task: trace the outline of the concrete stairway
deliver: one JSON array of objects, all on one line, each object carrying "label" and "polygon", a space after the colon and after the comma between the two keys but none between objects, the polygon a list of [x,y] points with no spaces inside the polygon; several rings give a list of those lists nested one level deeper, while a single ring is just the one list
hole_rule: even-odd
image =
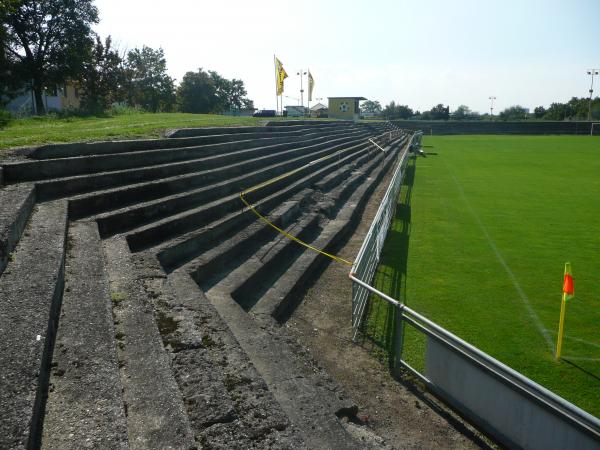
[{"label": "concrete stairway", "polygon": [[[36,149],[23,161],[1,164],[5,185],[0,190],[0,402],[6,410],[0,419],[0,448],[368,448],[381,446],[358,437],[345,422],[356,421],[357,407],[278,325],[289,317],[306,287],[330,260],[282,236],[241,203],[240,191],[285,174],[292,173],[246,195],[247,200],[274,224],[314,246],[334,253],[353,229],[372,192],[408,142],[405,134],[397,134],[391,143],[387,132],[396,129],[387,123],[364,124],[320,122],[260,127],[181,129],[165,139],[47,146]],[[374,137],[385,146],[385,153],[368,141]]]}]

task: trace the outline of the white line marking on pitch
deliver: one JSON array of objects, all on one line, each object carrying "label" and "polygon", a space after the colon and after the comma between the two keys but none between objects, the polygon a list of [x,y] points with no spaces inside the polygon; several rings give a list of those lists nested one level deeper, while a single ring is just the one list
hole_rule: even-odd
[{"label": "white line marking on pitch", "polygon": [[446,162],[444,161],[447,169],[455,183],[462,199],[473,216],[487,240],[491,248],[495,254],[498,260],[511,280],[514,287],[521,298],[531,318],[546,342],[551,352],[554,351],[554,344],[550,338],[539,317],[532,307],[529,299],[521,287],[516,277],[508,265],[493,241],[481,219],[468,200],[461,185]]},{"label": "white line marking on pitch", "polygon": [[[564,334],[564,338],[571,340],[580,342],[597,348],[600,348],[600,344],[579,338],[566,334]],[[558,334],[557,333],[556,331],[545,329],[545,332],[554,335]]]}]

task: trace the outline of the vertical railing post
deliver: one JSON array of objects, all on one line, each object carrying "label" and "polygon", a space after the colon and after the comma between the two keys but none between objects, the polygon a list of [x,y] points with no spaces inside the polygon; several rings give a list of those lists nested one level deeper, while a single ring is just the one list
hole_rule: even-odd
[{"label": "vertical railing post", "polygon": [[398,304],[395,308],[395,315],[394,319],[395,323],[394,338],[394,364],[393,371],[395,376],[398,377],[400,376],[401,363],[402,359],[402,355],[404,336],[403,304]]}]

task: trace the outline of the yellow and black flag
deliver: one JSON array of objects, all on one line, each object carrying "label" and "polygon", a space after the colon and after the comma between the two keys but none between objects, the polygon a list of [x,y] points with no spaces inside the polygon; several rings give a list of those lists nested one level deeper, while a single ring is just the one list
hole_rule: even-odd
[{"label": "yellow and black flag", "polygon": [[308,101],[312,101],[312,96],[314,85],[314,80],[309,69],[308,74]]},{"label": "yellow and black flag", "polygon": [[276,80],[276,95],[282,95],[284,88],[284,81],[288,76],[280,60],[275,57]]}]

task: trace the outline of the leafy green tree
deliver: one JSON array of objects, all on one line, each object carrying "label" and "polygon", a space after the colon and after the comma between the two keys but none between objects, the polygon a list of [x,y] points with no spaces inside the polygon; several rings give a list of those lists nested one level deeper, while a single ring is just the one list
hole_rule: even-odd
[{"label": "leafy green tree", "polygon": [[196,113],[209,113],[222,106],[219,104],[221,100],[217,94],[217,89],[215,85],[214,78],[201,68],[196,72],[187,72],[178,87],[176,96],[177,100],[178,109],[183,112]]},{"label": "leafy green tree", "polygon": [[249,99],[246,98],[247,92],[243,81],[238,79],[229,80],[223,77],[215,71],[208,71],[209,75],[215,87],[218,99],[213,112],[221,112],[225,111],[238,110],[244,107],[248,103]]},{"label": "leafy green tree", "polygon": [[435,106],[429,111],[429,114],[431,118],[431,120],[448,120],[450,115],[449,112],[449,107],[450,106],[446,107],[442,104],[439,104]]},{"label": "leafy green tree", "polygon": [[539,119],[543,118],[546,113],[546,109],[542,106],[539,106],[534,109],[534,117],[538,119]]},{"label": "leafy green tree", "polygon": [[407,119],[413,116],[414,114],[413,110],[406,105],[396,105],[394,101],[392,101],[386,106],[383,111],[383,115],[389,120],[400,119]]},{"label": "leafy green tree", "polygon": [[522,120],[526,119],[528,114],[527,110],[523,107],[519,105],[515,105],[505,109],[499,114],[499,118],[504,121],[515,120]]},{"label": "leafy green tree", "polygon": [[452,112],[450,116],[454,120],[475,120],[480,119],[479,114],[471,110],[468,106],[464,105],[459,105],[456,110]]},{"label": "leafy green tree", "polygon": [[377,115],[381,114],[383,110],[379,101],[375,101],[367,100],[361,104],[360,109],[362,113],[371,113]]},{"label": "leafy green tree", "polygon": [[135,49],[128,52],[124,67],[124,81],[125,97],[130,105],[138,106],[150,112],[168,111],[172,110],[175,103],[175,91],[174,80],[166,73],[166,61],[162,47],[156,50],[144,45],[141,49]]},{"label": "leafy green tree", "polygon": [[556,102],[552,103],[546,111],[546,114],[544,115],[544,119],[549,120],[554,120],[558,121],[565,120],[572,116],[572,112],[569,105],[561,103]]},{"label": "leafy green tree", "polygon": [[104,44],[98,35],[90,53],[89,58],[85,61],[80,81],[82,92],[82,108],[89,112],[96,113],[100,113],[108,109],[112,103],[118,100],[118,94],[120,83],[122,80],[122,60],[117,52],[112,47],[112,41],[110,36],[106,37]]},{"label": "leafy green tree", "polygon": [[30,82],[33,89],[37,112],[42,114],[45,110],[42,95],[44,88],[63,82],[68,78],[77,78],[81,72],[84,61],[93,42],[91,25],[98,22],[98,12],[92,0],[29,0],[9,1],[6,8],[3,0],[1,4],[3,11],[0,24],[3,36],[0,42],[3,48],[2,53],[14,60],[15,70],[12,77],[18,77],[20,82]]}]

